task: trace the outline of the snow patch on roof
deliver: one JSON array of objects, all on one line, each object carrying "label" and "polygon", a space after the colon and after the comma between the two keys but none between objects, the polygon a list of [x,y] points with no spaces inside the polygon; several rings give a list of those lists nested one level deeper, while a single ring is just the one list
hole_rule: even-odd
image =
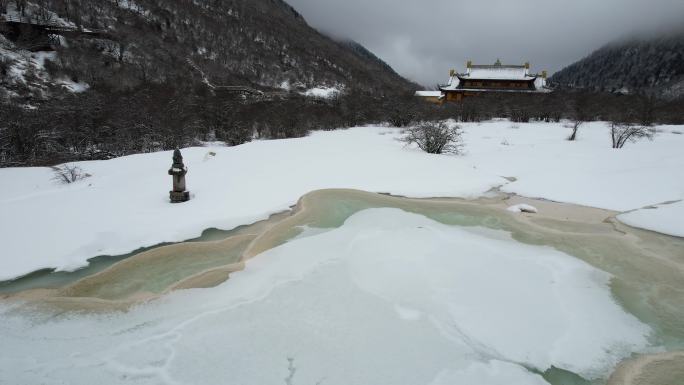
[{"label": "snow patch on roof", "polygon": [[537,77],[534,82],[536,90],[540,90],[546,87],[546,79],[545,79],[541,77]]},{"label": "snow patch on roof", "polygon": [[416,91],[415,94],[415,96],[424,97],[440,97],[442,96],[442,92],[440,91]]},{"label": "snow patch on roof", "polygon": [[536,77],[528,75],[528,69],[524,67],[504,67],[506,66],[497,67],[491,66],[493,67],[479,68],[472,68],[465,74],[461,74],[460,77],[466,79],[479,79],[502,80],[531,80]]},{"label": "snow patch on roof", "polygon": [[454,90],[458,88],[460,84],[460,80],[458,76],[459,75],[452,75],[446,85],[439,87],[443,90]]}]

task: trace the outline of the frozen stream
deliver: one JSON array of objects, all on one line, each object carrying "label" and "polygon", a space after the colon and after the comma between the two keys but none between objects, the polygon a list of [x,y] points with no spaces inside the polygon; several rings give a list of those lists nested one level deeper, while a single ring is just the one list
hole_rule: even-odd
[{"label": "frozen stream", "polygon": [[[0,302],[0,338],[5,349],[0,359],[0,383],[139,384],[433,384],[604,384],[618,363],[634,354],[681,350],[684,346],[684,275],[682,271],[684,241],[605,223],[582,223],[541,217],[527,221],[491,205],[449,200],[410,200],[348,190],[329,190],[306,195],[295,215],[276,221],[256,234],[244,234],[215,243],[178,246],[132,258],[94,276],[55,291],[28,293],[28,303],[11,299]],[[198,287],[220,282],[228,272],[231,279],[210,289],[179,290],[124,311],[73,311],[75,299],[80,305],[97,303],[101,309],[141,298],[141,286],[148,295],[164,293],[166,287]],[[248,259],[245,267],[235,265],[236,254]],[[201,254],[203,264],[187,262]],[[148,284],[127,284],[129,279]]]}]

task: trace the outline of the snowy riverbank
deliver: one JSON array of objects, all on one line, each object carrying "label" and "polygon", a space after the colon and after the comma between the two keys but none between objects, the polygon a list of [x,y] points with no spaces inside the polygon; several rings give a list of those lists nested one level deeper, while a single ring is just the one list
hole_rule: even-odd
[{"label": "snowy riverbank", "polygon": [[[513,124],[505,120],[479,124],[465,124],[466,153],[461,156],[435,156],[405,146],[397,140],[400,130],[380,127],[366,127],[328,132],[317,132],[306,138],[274,141],[259,141],[236,147],[202,147],[182,150],[189,170],[188,185],[194,199],[182,205],[168,204],[170,152],[135,155],[107,161],[83,162],[78,165],[93,177],[68,185],[60,185],[51,180],[52,171],[47,168],[0,169],[3,188],[0,192],[0,231],[3,247],[0,257],[0,280],[10,279],[43,268],[69,270],[81,267],[93,256],[122,254],[140,247],[195,237],[208,227],[228,229],[266,218],[269,214],[286,209],[308,191],[326,188],[351,188],[416,197],[444,196],[477,197],[500,185],[502,191],[625,212],[661,203],[684,200],[684,179],[677,177],[684,168],[684,136],[682,127],[660,127],[656,140],[630,144],[621,150],[611,150],[608,128],[604,123],[592,123],[581,129],[578,142],[564,141],[569,131],[560,124]],[[681,203],[625,214],[627,224],[675,235],[684,233],[677,214]]]}]

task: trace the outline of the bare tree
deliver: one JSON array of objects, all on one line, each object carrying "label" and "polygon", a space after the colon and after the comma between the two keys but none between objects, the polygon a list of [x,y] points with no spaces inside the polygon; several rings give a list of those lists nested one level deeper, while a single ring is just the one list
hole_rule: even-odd
[{"label": "bare tree", "polygon": [[219,130],[216,131],[217,139],[222,140],[231,146],[237,146],[251,141],[254,135],[254,131],[250,123],[237,121],[231,121],[221,125]]},{"label": "bare tree", "polygon": [[426,122],[424,121],[406,129],[405,135],[401,140],[408,144],[415,143],[420,148],[426,152],[433,154],[452,153],[458,153],[462,147],[462,132],[460,126],[456,125],[450,125],[442,121],[438,122]]},{"label": "bare tree", "polygon": [[640,139],[645,138],[652,140],[655,134],[655,130],[649,127],[632,123],[612,122],[610,124],[611,130],[612,148],[617,149],[623,148],[624,145],[628,142],[635,142]]},{"label": "bare tree", "polygon": [[37,3],[38,7],[35,13],[34,18],[38,23],[43,24],[49,24],[52,20],[53,14],[50,10],[48,5],[47,0],[38,0]]},{"label": "bare tree", "polygon": [[655,115],[657,104],[657,98],[652,94],[641,96],[641,105],[638,111],[639,117],[638,119],[641,124],[645,126],[653,126],[655,119]]},{"label": "bare tree", "polygon": [[15,0],[16,8],[20,13],[22,17],[25,17],[26,15],[27,0]]},{"label": "bare tree", "polygon": [[572,128],[572,132],[570,136],[566,139],[569,141],[575,141],[577,137],[577,135],[579,128],[585,123],[581,120],[575,120],[569,128]]},{"label": "bare tree", "polygon": [[407,95],[402,95],[392,101],[392,106],[388,106],[388,120],[391,125],[397,127],[405,127],[410,125],[416,118],[416,100],[414,96],[406,94]]}]

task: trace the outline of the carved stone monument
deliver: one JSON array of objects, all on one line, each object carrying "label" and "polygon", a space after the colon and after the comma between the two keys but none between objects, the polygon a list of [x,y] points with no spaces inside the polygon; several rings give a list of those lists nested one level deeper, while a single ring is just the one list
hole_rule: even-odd
[{"label": "carved stone monument", "polygon": [[190,195],[189,191],[186,191],[186,183],[185,176],[188,170],[183,163],[183,158],[179,149],[176,149],[173,154],[173,163],[168,172],[169,175],[173,176],[173,188],[170,192],[170,199],[172,203],[180,203],[188,201],[190,199]]}]

